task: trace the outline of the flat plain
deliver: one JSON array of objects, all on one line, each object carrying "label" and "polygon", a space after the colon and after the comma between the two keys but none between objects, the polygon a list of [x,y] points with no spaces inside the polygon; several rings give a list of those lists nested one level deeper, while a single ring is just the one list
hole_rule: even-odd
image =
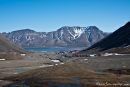
[{"label": "flat plain", "polygon": [[[1,87],[5,86],[10,87],[6,85],[17,83],[25,80],[26,80],[26,84],[30,85],[31,87],[35,86],[41,87],[52,87],[52,85],[50,86],[48,83],[50,82],[64,84],[70,84],[83,86],[92,87],[105,87],[105,86],[109,87],[113,87],[114,83],[118,85],[115,87],[119,87],[119,84],[116,83],[125,84],[127,84],[127,87],[130,87],[130,81],[129,83],[130,75],[130,68],[129,70],[130,62],[130,56],[124,55],[125,56],[120,55],[116,56],[96,57],[81,57],[69,58],[65,58],[60,54],[51,53],[47,52],[37,52],[35,53],[31,53],[26,55],[22,58],[18,59],[8,59],[4,61],[0,61],[0,87]],[[55,62],[51,60],[58,60],[61,62]],[[71,79],[76,78],[77,80],[75,81]],[[59,86],[53,85],[56,87],[58,87]],[[43,80],[38,80],[40,79],[45,79]],[[106,84],[106,83],[106,82],[110,84]],[[123,86],[124,85],[120,86],[123,87]]]}]

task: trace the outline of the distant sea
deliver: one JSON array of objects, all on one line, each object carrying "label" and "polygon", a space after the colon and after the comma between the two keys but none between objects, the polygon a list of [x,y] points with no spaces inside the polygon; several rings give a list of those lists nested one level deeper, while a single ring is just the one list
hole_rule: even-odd
[{"label": "distant sea", "polygon": [[23,48],[26,50],[39,51],[45,51],[50,52],[63,51],[68,51],[77,50],[81,50],[85,49],[85,47],[81,47],[73,48],[59,47],[55,47],[53,48]]}]

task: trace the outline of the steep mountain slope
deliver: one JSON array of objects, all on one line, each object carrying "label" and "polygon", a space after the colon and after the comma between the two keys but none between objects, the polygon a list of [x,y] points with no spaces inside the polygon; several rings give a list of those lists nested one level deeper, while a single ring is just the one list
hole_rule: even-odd
[{"label": "steep mountain slope", "polygon": [[0,34],[0,52],[8,52],[12,50],[13,51],[17,53],[26,53],[26,51],[25,51],[21,48],[15,45],[4,37],[4,36]]},{"label": "steep mountain slope", "polygon": [[26,29],[15,31],[8,33],[2,33],[5,37],[17,45],[23,47],[57,47],[55,46],[62,47],[88,47],[90,46],[99,40],[103,38],[109,34],[107,33],[105,33],[100,30],[96,27],[94,26],[90,26],[86,28],[86,27],[71,26],[66,26],[62,27],[56,31],[50,32],[46,33],[48,32],[38,32],[28,29]]},{"label": "steep mountain slope", "polygon": [[130,22],[127,23],[123,26],[121,27],[117,30],[103,39],[94,44],[90,47],[87,49],[82,51],[81,53],[90,53],[105,52],[115,52],[120,53],[118,52],[122,53],[126,52],[124,53],[130,53],[129,47],[130,45]]}]

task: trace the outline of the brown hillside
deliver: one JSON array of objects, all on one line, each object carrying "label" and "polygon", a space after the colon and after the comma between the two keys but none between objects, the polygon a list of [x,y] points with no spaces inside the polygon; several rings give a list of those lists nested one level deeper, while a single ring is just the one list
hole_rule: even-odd
[{"label": "brown hillside", "polygon": [[26,51],[19,47],[15,45],[11,42],[5,38],[5,37],[0,34],[0,52],[5,52],[9,53],[11,50],[17,53],[28,53]]},{"label": "brown hillside", "polygon": [[130,22],[127,23],[123,26],[118,29],[114,32],[103,39],[94,44],[90,47],[82,51],[81,53],[92,53],[105,52],[109,52],[124,53],[130,53],[130,48],[129,50],[130,46],[129,48],[130,44]]}]

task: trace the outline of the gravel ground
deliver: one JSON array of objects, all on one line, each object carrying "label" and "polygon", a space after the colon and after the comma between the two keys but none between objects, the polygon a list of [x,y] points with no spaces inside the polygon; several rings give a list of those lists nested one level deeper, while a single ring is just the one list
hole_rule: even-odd
[{"label": "gravel ground", "polygon": [[84,60],[84,58],[77,58],[69,62],[81,64],[85,64],[85,65],[94,69],[99,69],[97,70],[102,69],[106,69],[121,68],[130,68],[130,56],[108,56],[104,57],[92,57],[86,58],[89,60]]},{"label": "gravel ground", "polygon": [[40,53],[27,54],[24,59],[16,60],[10,60],[0,61],[0,79],[5,77],[8,76],[15,74],[21,73],[27,71],[38,68],[43,67],[43,65],[53,65],[58,64],[60,63],[56,63],[50,60],[50,58],[53,59],[59,59],[59,60],[63,58],[61,57],[63,56],[52,53],[50,53],[44,52],[46,53],[42,52],[38,52]]},{"label": "gravel ground", "polygon": [[[10,60],[0,61],[0,82],[5,85],[6,84],[12,83],[8,81],[3,82],[5,81],[1,80],[1,79],[11,76],[16,75],[20,73],[29,71],[35,69],[41,68],[46,67],[42,65],[51,65],[56,66],[60,64],[59,62],[56,63],[51,61],[52,58],[52,60],[57,59],[59,60],[66,65],[71,64],[77,64],[75,65],[80,64],[84,66],[88,67],[94,70],[102,70],[113,69],[117,68],[119,69],[126,68],[130,68],[130,56],[115,56],[99,57],[90,57],[86,58],[88,57],[80,58],[63,58],[62,55],[52,53],[42,52],[38,52],[40,53],[27,54],[24,59],[16,60]],[[2,86],[4,85],[0,85],[0,87]],[[65,67],[64,65],[63,69]],[[39,69],[38,71],[40,72]],[[30,73],[32,76],[31,72]],[[80,69],[79,70],[80,72]]]}]

